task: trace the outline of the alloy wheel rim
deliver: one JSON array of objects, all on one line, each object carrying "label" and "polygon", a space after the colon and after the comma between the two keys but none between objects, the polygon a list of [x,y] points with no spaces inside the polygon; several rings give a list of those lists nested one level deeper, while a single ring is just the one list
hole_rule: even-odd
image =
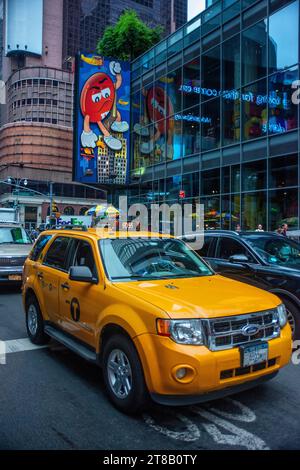
[{"label": "alloy wheel rim", "polygon": [[295,327],[295,320],[293,315],[288,309],[287,312],[287,316],[288,322],[290,325],[292,330],[292,334],[294,337]]},{"label": "alloy wheel rim", "polygon": [[34,305],[30,305],[28,311],[28,328],[32,336],[35,336],[38,326],[38,317],[36,308]]},{"label": "alloy wheel rim", "polygon": [[116,397],[120,399],[124,399],[128,397],[132,389],[132,372],[129,360],[125,353],[119,349],[113,349],[109,355],[107,363],[107,373],[110,387]]}]

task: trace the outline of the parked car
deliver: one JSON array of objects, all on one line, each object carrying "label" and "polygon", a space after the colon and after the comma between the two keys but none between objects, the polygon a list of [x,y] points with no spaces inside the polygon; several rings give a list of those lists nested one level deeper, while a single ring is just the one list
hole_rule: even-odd
[{"label": "parked car", "polygon": [[11,222],[0,223],[0,284],[7,283],[21,283],[22,277],[23,266],[28,255],[32,247],[32,240],[28,234],[20,224]]},{"label": "parked car", "polygon": [[216,275],[204,261],[184,243],[171,237],[147,232],[117,232],[74,227],[70,230],[52,230],[41,234],[25,264],[24,271],[23,298],[29,339],[36,344],[45,344],[51,336],[87,360],[102,366],[105,386],[110,400],[122,411],[134,413],[143,409],[149,398],[162,405],[192,404],[214,399],[252,387],[272,377],[289,362],[291,353],[291,330],[287,320],[285,308],[278,297],[262,290]]},{"label": "parked car", "polygon": [[215,271],[225,276],[266,290],[277,295],[285,305],[288,313],[288,319],[292,329],[294,339],[300,339],[300,244],[284,236],[271,232],[238,232],[213,230],[205,232],[205,241],[203,246],[197,253],[206,259]]}]

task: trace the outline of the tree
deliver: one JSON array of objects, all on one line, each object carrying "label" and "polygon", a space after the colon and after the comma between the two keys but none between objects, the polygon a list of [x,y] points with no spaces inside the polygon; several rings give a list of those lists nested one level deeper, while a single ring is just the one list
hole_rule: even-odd
[{"label": "tree", "polygon": [[163,29],[160,25],[152,29],[142,21],[134,10],[126,10],[119,18],[119,19],[115,26],[108,26],[105,30],[102,39],[100,39],[97,45],[97,52],[104,56],[117,58],[121,60],[132,60],[134,59],[149,49],[161,39]]}]

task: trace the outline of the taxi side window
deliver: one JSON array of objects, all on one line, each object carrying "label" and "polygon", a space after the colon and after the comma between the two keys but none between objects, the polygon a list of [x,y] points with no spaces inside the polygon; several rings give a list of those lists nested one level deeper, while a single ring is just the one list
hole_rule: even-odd
[{"label": "taxi side window", "polygon": [[69,246],[71,239],[67,237],[57,237],[53,242],[48,250],[43,264],[50,267],[61,270],[66,270],[66,262],[68,251]]},{"label": "taxi side window", "polygon": [[96,265],[93,253],[92,248],[89,242],[85,241],[78,241],[77,248],[76,246],[73,262],[70,264],[73,266],[85,266],[89,268],[92,273],[94,277],[97,277],[97,272]]},{"label": "taxi side window", "polygon": [[33,261],[37,261],[39,258],[44,248],[52,237],[51,235],[43,235],[39,237],[29,255],[29,259]]}]

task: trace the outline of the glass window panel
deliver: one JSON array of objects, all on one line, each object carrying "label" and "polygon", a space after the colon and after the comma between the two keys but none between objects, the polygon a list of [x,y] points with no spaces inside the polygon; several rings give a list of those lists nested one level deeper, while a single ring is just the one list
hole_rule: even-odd
[{"label": "glass window panel", "polygon": [[246,163],[242,165],[242,191],[249,191],[258,190],[266,188],[266,159],[261,161],[257,161]]},{"label": "glass window panel", "polygon": [[241,215],[240,200],[240,194],[236,194],[231,196],[231,227],[233,230],[237,230],[239,228],[240,224]]},{"label": "glass window panel", "polygon": [[260,81],[250,86],[244,88],[241,95],[243,114],[243,138],[246,140],[260,137],[266,134],[267,122],[267,100],[268,98],[267,93],[266,80],[260,80]]},{"label": "glass window panel", "polygon": [[209,197],[211,198],[207,198],[201,199],[201,203],[204,204],[204,222],[205,228],[206,230],[211,229],[216,229],[220,228],[220,198],[218,197]]},{"label": "glass window panel", "polygon": [[298,1],[293,3],[271,15],[269,19],[269,64],[271,71],[275,71],[283,69],[295,64],[298,62],[299,24],[299,10]]},{"label": "glass window panel", "polygon": [[263,229],[266,229],[266,215],[267,211],[266,196],[266,192],[261,191],[259,192],[251,193],[247,193],[242,195],[242,226],[243,230],[255,230],[260,223],[263,227]]},{"label": "glass window panel", "polygon": [[223,123],[222,130],[223,128],[223,144],[227,145],[240,141],[240,105],[239,92],[236,93],[230,93],[224,96],[222,101]]},{"label": "glass window panel", "polygon": [[267,75],[267,28],[266,21],[261,21],[254,26],[244,31],[242,39],[242,63],[243,83],[245,84],[254,81]]},{"label": "glass window panel", "polygon": [[240,192],[240,165],[235,165],[231,167],[231,190],[233,193]]},{"label": "glass window panel", "polygon": [[220,48],[219,46],[207,52],[202,55],[202,65],[201,69],[202,85],[202,89],[201,93],[202,97],[202,100],[209,99],[212,95],[212,91],[214,90],[218,93],[220,90]]},{"label": "glass window panel", "polygon": [[229,195],[221,197],[221,225],[222,229],[229,230],[230,230],[231,226],[231,220],[230,201],[230,196]]},{"label": "glass window panel", "polygon": [[183,66],[183,82],[181,87],[179,88],[183,96],[183,109],[189,108],[199,102],[200,98],[200,87],[201,83],[200,76],[200,59],[201,58],[197,57]]},{"label": "glass window panel", "polygon": [[298,186],[298,159],[297,155],[289,155],[291,156],[279,157],[273,158],[269,160],[269,186],[272,188],[281,188],[291,186]]},{"label": "glass window panel", "polygon": [[299,228],[298,209],[298,189],[291,189],[289,190],[277,190],[269,192],[269,211],[270,229],[275,230],[283,223],[287,223],[290,229],[293,228]]},{"label": "glass window panel", "polygon": [[175,119],[179,119],[182,120],[182,156],[191,155],[200,152],[201,145],[200,130],[200,114],[199,116],[200,107],[196,107],[192,108],[182,114],[175,115]]},{"label": "glass window panel", "polygon": [[212,169],[214,170],[202,171],[201,174],[201,194],[204,195],[215,195],[219,193],[220,191],[220,169]]},{"label": "glass window panel", "polygon": [[229,193],[230,191],[230,166],[226,166],[228,167],[224,167],[221,169],[222,181],[221,192],[224,193]]},{"label": "glass window panel", "polygon": [[166,80],[167,87],[166,106],[166,111],[167,115],[179,112],[182,108],[181,101],[181,95],[180,88],[182,84],[182,69],[181,67],[176,70],[168,74]]},{"label": "glass window panel", "polygon": [[224,42],[223,47],[223,89],[227,90],[230,89],[236,89],[240,87],[240,37],[241,36],[237,35]]},{"label": "glass window panel", "polygon": [[209,150],[220,146],[220,100],[216,99],[208,102],[203,103],[201,108],[202,110],[201,116],[202,124],[201,128],[202,142],[202,150]]},{"label": "glass window panel", "polygon": [[293,69],[285,72],[279,72],[273,75],[269,79],[269,97],[268,101],[269,107],[268,132],[272,134],[279,134],[298,127],[298,106],[292,102],[292,95],[295,91],[292,87],[292,83],[298,79],[298,68]]}]

